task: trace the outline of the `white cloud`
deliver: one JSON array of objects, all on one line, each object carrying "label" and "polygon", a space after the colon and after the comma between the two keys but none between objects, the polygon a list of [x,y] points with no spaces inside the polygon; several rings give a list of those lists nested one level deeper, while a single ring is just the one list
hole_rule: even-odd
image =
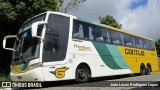
[{"label": "white cloud", "polygon": [[123,12],[127,15],[124,15],[120,21],[123,25],[122,29],[128,30],[135,33],[148,37],[153,38],[155,41],[158,38],[160,38],[160,12],[158,10],[158,6],[155,0],[149,0],[147,6],[145,7],[140,7],[133,11],[128,9],[129,10],[127,10]]},{"label": "white cloud", "polygon": [[114,16],[119,23],[122,23],[122,29],[127,30],[134,33],[148,37],[152,38],[155,40],[158,38],[160,38],[160,10],[158,10],[158,6],[156,0],[148,0],[148,4],[144,7],[139,7],[133,10],[130,10],[128,7],[130,4],[132,0],[88,0],[83,4],[84,5],[77,10],[78,11],[73,11],[69,12],[69,13],[74,15],[91,21],[98,22],[99,22],[98,17],[101,16],[111,15]]}]

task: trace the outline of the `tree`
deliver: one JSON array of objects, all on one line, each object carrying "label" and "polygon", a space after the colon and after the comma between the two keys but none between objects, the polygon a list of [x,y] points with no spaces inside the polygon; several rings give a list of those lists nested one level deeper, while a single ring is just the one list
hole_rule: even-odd
[{"label": "tree", "polygon": [[2,41],[4,37],[5,36],[9,34],[17,34],[19,30],[19,29],[23,22],[24,22],[28,19],[36,15],[46,11],[59,11],[65,13],[74,8],[81,6],[85,0],[0,0],[0,35],[0,56],[3,57],[3,58],[0,64],[0,77],[2,73],[3,72],[9,75],[9,69],[11,61],[11,51],[9,51],[2,49]]},{"label": "tree", "polygon": [[156,51],[157,49],[157,55],[160,56],[160,38],[158,39],[157,40],[156,42],[155,40]]},{"label": "tree", "polygon": [[113,27],[121,29],[122,25],[123,24],[118,24],[118,23],[113,17],[113,16],[108,15],[105,17],[99,17],[100,22],[101,24],[105,24]]},{"label": "tree", "polygon": [[87,0],[59,0],[60,2],[60,6],[59,11],[65,13],[66,13],[72,9],[75,9],[83,5],[83,3]]},{"label": "tree", "polygon": [[0,56],[4,58],[2,59],[1,57],[0,68],[0,77],[3,74],[9,74],[10,70],[11,56],[11,51],[9,51],[2,49],[2,41],[4,37],[5,36],[9,34],[17,34],[19,30],[19,29],[23,22],[32,17],[40,13],[50,10],[54,11],[58,11],[59,9],[59,0],[0,0],[0,33]]}]

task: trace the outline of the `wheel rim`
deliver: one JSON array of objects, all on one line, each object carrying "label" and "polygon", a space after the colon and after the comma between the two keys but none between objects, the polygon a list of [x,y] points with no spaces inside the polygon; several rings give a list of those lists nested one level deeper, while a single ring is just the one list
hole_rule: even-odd
[{"label": "wheel rim", "polygon": [[145,75],[145,70],[146,72],[145,68],[141,68],[141,75]]},{"label": "wheel rim", "polygon": [[149,66],[147,69],[147,74],[150,74],[151,70],[151,68]]},{"label": "wheel rim", "polygon": [[80,68],[78,71],[78,77],[81,79],[85,79],[87,75],[87,73],[85,69],[84,68]]}]

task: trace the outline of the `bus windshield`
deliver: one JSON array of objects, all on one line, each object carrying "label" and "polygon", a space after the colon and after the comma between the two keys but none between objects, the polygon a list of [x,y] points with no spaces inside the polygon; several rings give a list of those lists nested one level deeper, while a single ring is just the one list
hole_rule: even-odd
[{"label": "bus windshield", "polygon": [[[15,51],[13,51],[13,55],[12,64],[26,63],[27,62],[34,59],[39,57],[40,41],[40,39],[36,38],[32,38],[31,31],[31,26],[33,22],[35,22],[45,20],[45,15],[43,15],[45,14],[41,15],[29,21],[22,25],[22,26],[17,36],[14,47]],[[43,25],[39,25],[41,26],[38,26],[37,34],[41,35],[43,27]]]}]

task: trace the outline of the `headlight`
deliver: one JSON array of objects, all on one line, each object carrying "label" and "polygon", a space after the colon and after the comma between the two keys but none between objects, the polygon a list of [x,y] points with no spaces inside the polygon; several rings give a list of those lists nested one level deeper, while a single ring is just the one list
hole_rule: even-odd
[{"label": "headlight", "polygon": [[29,66],[29,70],[36,69],[34,68],[42,67],[42,63],[37,63],[33,64]]}]

